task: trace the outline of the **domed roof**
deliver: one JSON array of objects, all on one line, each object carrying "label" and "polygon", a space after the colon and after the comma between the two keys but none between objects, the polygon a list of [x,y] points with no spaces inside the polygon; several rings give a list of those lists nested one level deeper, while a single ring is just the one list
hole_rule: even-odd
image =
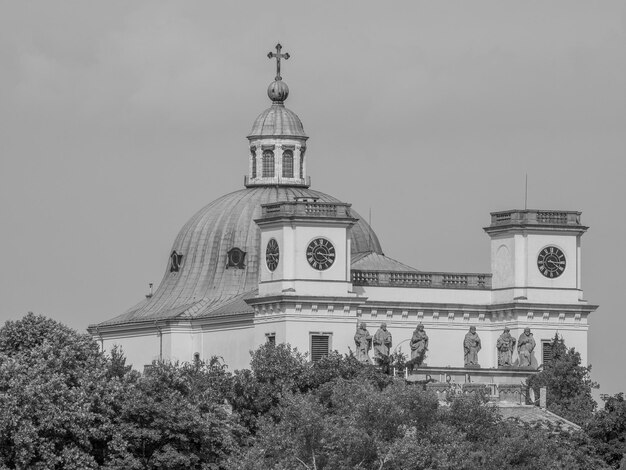
[{"label": "domed roof", "polygon": [[276,137],[280,136],[287,137],[298,137],[307,138],[300,118],[292,111],[287,108],[280,102],[274,102],[271,107],[262,112],[255,120],[248,138],[255,137]]},{"label": "domed roof", "polygon": [[[103,324],[112,324],[178,317],[191,317],[212,315],[221,307],[244,294],[257,289],[259,278],[259,267],[263,260],[260,245],[260,230],[254,220],[261,216],[261,204],[292,200],[298,197],[318,198],[319,202],[339,202],[339,200],[321,192],[301,187],[277,186],[250,187],[225,195],[209,204],[196,213],[182,228],[173,245],[172,250],[182,256],[179,272],[171,272],[169,262],[162,281],[152,297],[142,302],[125,313]],[[351,211],[352,215],[360,220],[349,230],[353,254],[367,252],[383,253],[376,235],[367,223],[356,212]],[[227,267],[228,251],[237,247],[246,253],[243,268]]]}]

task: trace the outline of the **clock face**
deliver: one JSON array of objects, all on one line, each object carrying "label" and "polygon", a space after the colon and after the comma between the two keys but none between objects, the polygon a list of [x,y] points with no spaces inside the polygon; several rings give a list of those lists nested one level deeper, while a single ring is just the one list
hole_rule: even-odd
[{"label": "clock face", "polygon": [[542,249],[538,256],[537,263],[539,271],[546,277],[551,278],[559,277],[564,272],[566,265],[566,261],[564,253],[558,248],[553,246],[549,246]]},{"label": "clock face", "polygon": [[314,269],[320,270],[325,270],[331,267],[335,260],[336,253],[335,248],[329,240],[320,237],[315,239],[309,243],[306,252],[306,256],[309,263]]},{"label": "clock face", "polygon": [[273,272],[277,268],[279,260],[279,247],[277,241],[273,238],[269,240],[266,249],[266,263],[269,270]]}]

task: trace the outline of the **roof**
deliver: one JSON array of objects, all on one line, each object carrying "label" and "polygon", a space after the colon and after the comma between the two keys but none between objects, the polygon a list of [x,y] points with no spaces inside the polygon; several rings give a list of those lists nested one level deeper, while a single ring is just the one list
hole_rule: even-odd
[{"label": "roof", "polygon": [[274,102],[272,106],[261,113],[254,122],[249,137],[272,136],[286,136],[307,138],[301,121],[295,113],[287,108],[281,103]]},{"label": "roof", "polygon": [[391,271],[396,272],[419,272],[418,270],[402,263],[394,259],[387,257],[383,254],[375,251],[363,252],[352,256],[351,270],[370,271],[383,271],[387,272]]},{"label": "roof", "polygon": [[[240,296],[257,289],[260,273],[259,268],[263,258],[260,247],[260,230],[254,220],[261,216],[261,205],[281,201],[291,201],[299,197],[317,198],[318,202],[340,202],[335,198],[321,192],[302,187],[276,186],[260,186],[247,188],[225,195],[209,204],[194,215],[181,229],[170,251],[162,254],[166,267],[163,279],[151,298],[144,300],[122,314],[100,324],[107,325],[138,322],[161,319],[220,315],[233,309],[245,313]],[[378,239],[367,223],[354,211],[350,212],[358,220],[349,230],[353,253],[364,252],[382,253]],[[243,268],[227,267],[227,254],[235,246],[246,253]],[[179,272],[170,272],[169,255],[174,251],[182,256]]]},{"label": "roof", "polygon": [[533,405],[512,405],[499,403],[498,408],[503,418],[520,422],[525,424],[536,425],[540,425],[543,427],[548,427],[552,426],[559,427],[567,431],[580,430],[580,426],[561,417],[547,410]]}]

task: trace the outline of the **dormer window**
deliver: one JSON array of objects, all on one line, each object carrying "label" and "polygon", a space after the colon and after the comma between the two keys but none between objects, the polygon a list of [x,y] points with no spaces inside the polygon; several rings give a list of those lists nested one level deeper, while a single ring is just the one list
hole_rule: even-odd
[{"label": "dormer window", "polygon": [[294,170],[293,165],[294,164],[293,157],[293,150],[286,150],[283,152],[282,171],[282,176],[288,178],[293,178],[294,174]]},{"label": "dormer window", "polygon": [[170,258],[170,272],[179,272],[182,262],[183,255],[178,253],[175,250],[171,253]]},{"label": "dormer window", "polygon": [[262,171],[262,177],[274,177],[275,174],[274,153],[272,150],[267,149],[263,151],[262,164],[263,162]]},{"label": "dormer window", "polygon": [[239,248],[235,247],[228,251],[227,256],[227,267],[232,267],[242,269],[245,267],[244,261],[245,261],[246,252]]}]

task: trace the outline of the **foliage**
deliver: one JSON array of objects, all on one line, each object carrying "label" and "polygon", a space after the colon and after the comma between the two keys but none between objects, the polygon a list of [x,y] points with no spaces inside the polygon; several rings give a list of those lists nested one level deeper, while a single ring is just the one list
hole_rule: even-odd
[{"label": "foliage", "polygon": [[606,468],[580,442],[568,435],[502,421],[494,407],[487,407],[481,399],[461,397],[451,402],[450,406],[440,407],[433,395],[398,380],[381,390],[372,384],[355,379],[336,379],[307,394],[288,394],[280,401],[278,421],[261,418],[259,431],[250,446],[237,455],[233,453],[228,462],[228,468],[253,470],[294,468],[313,469],[476,469],[529,469],[542,468],[569,469]]},{"label": "foliage", "polygon": [[356,378],[373,384],[380,389],[385,387],[394,380],[380,371],[377,367],[359,362],[352,354],[344,356],[334,352],[316,362],[309,362],[305,356],[287,344],[275,345],[268,343],[251,352],[251,370],[236,371],[233,378],[230,400],[234,410],[239,416],[243,425],[253,433],[257,431],[257,423],[260,416],[265,415],[277,422],[281,418],[277,408],[282,398],[288,394],[303,393],[317,389],[326,383],[338,378],[349,379]]},{"label": "foliage", "polygon": [[8,322],[0,330],[0,466],[11,468],[46,468],[81,469],[98,468],[94,454],[98,449],[99,438],[109,423],[107,417],[98,413],[102,395],[108,394],[106,359],[99,353],[97,344],[87,335],[80,335],[67,327],[44,317],[30,313],[20,321]]},{"label": "foliage", "polygon": [[579,425],[583,425],[590,420],[597,405],[592,396],[592,389],[599,387],[590,378],[591,366],[585,367],[581,365],[581,356],[574,348],[568,349],[561,338],[556,333],[551,344],[552,350],[552,360],[544,366],[544,370],[529,379],[528,383],[538,397],[540,387],[547,387],[547,409]]},{"label": "foliage", "polygon": [[82,335],[59,323],[41,316],[29,314],[20,321],[6,323],[0,330],[0,468],[59,469],[85,469],[220,468],[220,464],[246,437],[223,402],[230,389],[230,377],[221,364],[155,364],[150,373],[142,376],[130,370],[121,351],[114,349],[109,356],[102,354],[96,342],[88,335]]},{"label": "foliage", "polygon": [[596,413],[592,420],[588,423],[587,430],[588,434],[595,442],[597,452],[605,461],[614,468],[619,468],[626,467],[626,401],[624,397],[624,393],[619,393],[613,396],[604,397],[604,408]]},{"label": "foliage", "polygon": [[[588,378],[588,369],[580,366],[580,356],[556,338],[555,359],[532,385],[553,388],[551,408],[587,421],[586,432],[569,434],[556,429],[543,429],[502,420],[496,408],[477,395],[456,396],[443,406],[419,384],[410,384],[382,373],[380,367],[360,363],[354,356],[334,353],[314,363],[288,345],[265,345],[252,352],[251,369],[230,374],[220,358],[183,364],[156,362],[143,375],[130,369],[121,350],[114,349],[106,356],[88,335],[82,335],[50,319],[30,314],[18,322],[8,322],[0,330],[0,469],[220,469],[280,469],[291,468],[330,469],[535,469],[619,468],[626,441],[626,405],[622,393],[606,399],[604,408],[591,417],[587,397],[592,385]],[[392,358],[396,363],[406,358]]]},{"label": "foliage", "polygon": [[253,432],[256,430],[259,416],[271,412],[285,394],[290,393],[306,388],[304,379],[307,366],[306,356],[300,353],[289,345],[283,344],[275,345],[267,343],[251,353],[251,370],[236,371],[233,378],[230,400],[234,411],[238,413],[244,426]]},{"label": "foliage", "polygon": [[144,374],[128,392],[114,421],[117,433],[111,448],[108,465],[114,468],[138,469],[151,468],[218,468],[221,461],[235,449],[242,434],[241,430],[231,419],[227,408],[223,404],[224,394],[220,381],[226,376],[220,369],[202,364],[175,364],[159,362],[154,364],[148,373]]}]

